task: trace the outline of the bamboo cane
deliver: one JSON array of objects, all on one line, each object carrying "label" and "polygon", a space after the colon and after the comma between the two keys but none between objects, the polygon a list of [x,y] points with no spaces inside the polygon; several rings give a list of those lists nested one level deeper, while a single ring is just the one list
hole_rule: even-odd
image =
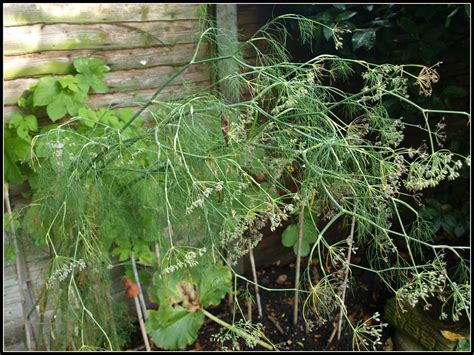
[{"label": "bamboo cane", "polygon": [[256,300],[257,304],[258,313],[258,317],[261,318],[263,317],[263,313],[262,308],[259,291],[258,284],[255,262],[253,252],[253,248],[252,248],[249,243],[249,253],[252,271],[255,285]]},{"label": "bamboo cane", "polygon": [[300,208],[299,220],[298,225],[298,241],[297,258],[296,262],[295,285],[294,307],[293,316],[293,324],[296,325],[298,318],[298,305],[299,297],[298,293],[300,273],[301,253],[303,234],[304,212],[305,207],[305,203],[303,203]]},{"label": "bamboo cane", "polygon": [[139,297],[140,304],[142,313],[145,320],[147,319],[146,306],[143,295],[143,292],[137,269],[136,262],[133,250],[131,253],[131,257],[132,267],[134,275],[135,281],[137,283],[140,292],[138,297]]}]

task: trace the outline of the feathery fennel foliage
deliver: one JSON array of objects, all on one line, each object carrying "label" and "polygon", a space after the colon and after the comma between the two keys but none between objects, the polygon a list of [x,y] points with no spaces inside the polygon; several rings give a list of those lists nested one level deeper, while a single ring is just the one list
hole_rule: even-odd
[{"label": "feathery fennel foliage", "polygon": [[[452,309],[451,315],[444,312],[442,316],[457,319],[463,314],[469,316],[470,299],[467,277],[455,281],[447,272],[443,255],[469,249],[462,246],[436,245],[428,225],[412,206],[419,191],[457,177],[459,168],[470,159],[436,147],[429,116],[440,113],[421,108],[406,93],[407,85],[423,83],[423,91],[433,83],[416,76],[421,66],[376,64],[329,55],[319,55],[304,63],[293,63],[284,45],[288,39],[284,21],[298,21],[303,42],[323,27],[332,32],[336,48],[342,45],[340,30],[297,15],[286,15],[273,19],[244,43],[227,42],[233,55],[197,60],[193,57],[187,66],[229,60],[238,66],[239,71],[220,79],[204,92],[171,102],[152,100],[143,105],[153,116],[147,123],[137,114],[120,129],[98,123],[95,130],[81,132],[74,128],[84,118],[77,116],[57,128],[34,137],[32,153],[38,157],[35,200],[30,212],[39,241],[50,246],[54,261],[82,258],[89,273],[93,265],[113,253],[126,263],[132,250],[138,255],[140,263],[156,270],[153,283],[162,284],[175,273],[183,273],[199,294],[200,280],[206,278],[198,263],[204,255],[219,269],[223,263],[238,277],[232,266],[262,239],[261,228],[267,224],[273,230],[295,215],[302,203],[308,208],[310,231],[314,236],[301,294],[305,319],[310,312],[322,323],[340,307],[341,271],[345,264],[347,247],[344,238],[332,246],[324,235],[331,225],[355,218],[354,245],[368,245],[370,266],[365,270],[376,273],[401,302],[430,304],[430,297],[436,296]],[[164,307],[146,326],[158,343],[171,331],[163,323],[187,335],[183,338],[165,341],[168,348],[183,348],[195,340],[202,318],[196,315],[197,323],[175,325],[172,316],[177,307],[181,312],[205,312],[197,298],[192,307],[181,306]],[[394,97],[419,112],[426,125],[417,128],[430,145],[409,146],[403,142],[406,125],[401,117],[392,117],[383,104],[387,97]],[[379,342],[382,325],[353,324],[345,311],[344,316],[354,335],[354,347],[367,348]],[[79,296],[78,272],[73,271],[63,283],[62,292],[76,292],[85,313],[109,343],[105,318],[95,319]],[[227,103],[211,90],[224,82],[229,83],[234,90],[248,93],[237,103]],[[332,263],[336,271],[329,274],[321,267],[322,278],[315,286],[311,274],[313,256]],[[218,36],[229,36],[218,28],[208,27],[202,33],[199,46],[205,41],[216,43]],[[361,79],[364,87],[355,92],[344,91],[339,83]],[[256,51],[256,65],[245,62],[241,54],[246,50]],[[463,112],[444,112],[445,114],[471,116]],[[160,259],[155,256],[155,243],[160,252]],[[410,225],[401,218],[409,214]],[[434,73],[435,69],[429,68],[422,73]],[[349,263],[348,268],[364,267]],[[76,304],[64,306],[72,311]],[[93,294],[80,293],[82,298]]]}]

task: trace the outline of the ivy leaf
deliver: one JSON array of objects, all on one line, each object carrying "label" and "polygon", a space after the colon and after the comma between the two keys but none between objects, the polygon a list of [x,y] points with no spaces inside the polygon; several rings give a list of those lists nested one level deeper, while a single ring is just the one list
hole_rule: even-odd
[{"label": "ivy leaf", "polygon": [[373,46],[375,42],[376,35],[376,31],[373,29],[363,29],[365,30],[360,30],[354,33],[352,37],[352,42],[353,50],[357,50],[359,48],[363,47],[368,50],[370,50]]},{"label": "ivy leaf", "polygon": [[51,76],[41,77],[34,91],[33,96],[33,106],[45,106],[51,103],[59,92],[59,88],[57,84],[57,80]]},{"label": "ivy leaf", "polygon": [[204,314],[201,312],[189,313],[181,306],[173,307],[166,305],[160,305],[159,311],[148,311],[149,316],[145,324],[146,329],[152,340],[158,347],[168,350],[184,349],[189,345],[195,342],[197,338],[198,331],[204,322]]}]

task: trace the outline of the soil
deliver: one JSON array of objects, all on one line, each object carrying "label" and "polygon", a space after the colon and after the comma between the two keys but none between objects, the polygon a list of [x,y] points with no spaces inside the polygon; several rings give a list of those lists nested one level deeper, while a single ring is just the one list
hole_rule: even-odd
[{"label": "soil", "polygon": [[[347,326],[343,326],[340,341],[333,335],[333,340],[328,343],[334,328],[333,322],[337,322],[339,310],[333,312],[332,319],[329,319],[323,326],[316,326],[307,330],[300,311],[298,324],[293,326],[293,313],[294,291],[283,291],[273,292],[261,290],[261,299],[263,311],[263,317],[259,320],[256,304],[252,308],[252,320],[263,324],[265,336],[280,350],[301,351],[352,351],[352,336]],[[372,316],[378,311],[381,316],[381,321],[386,323],[383,318],[383,308],[385,301],[391,296],[385,290],[375,274],[354,268],[352,276],[354,280],[346,295],[346,303],[351,319],[356,323],[362,322]],[[258,269],[258,280],[263,287],[279,289],[286,288],[293,288],[295,269],[294,263],[286,266],[278,265],[272,265]],[[221,345],[212,340],[212,336],[220,331],[223,327],[206,318],[205,322],[200,330],[197,341],[185,350],[192,351],[222,351]],[[231,309],[226,299],[218,306],[206,309],[221,319],[231,324],[233,318]],[[376,350],[384,350],[386,340],[393,334],[393,329],[389,326],[383,329],[381,344],[377,346]],[[253,348],[246,347],[244,339],[239,339],[240,350],[261,351],[268,350],[258,345]],[[246,304],[243,297],[239,297],[240,304],[243,312],[247,314]],[[239,280],[238,285],[238,290],[246,290],[245,284]],[[137,344],[144,344],[138,332],[135,337]],[[242,318],[238,309],[235,316],[235,322]],[[223,344],[231,350],[232,346],[229,342]],[[315,318],[311,316],[306,318],[315,322]],[[306,260],[302,258],[302,265],[306,265]],[[253,279],[251,275],[244,275],[249,279]],[[253,293],[253,286],[248,289]],[[151,350],[162,350],[156,347]],[[281,282],[285,277],[286,274],[286,281]],[[276,282],[279,278],[280,284]]]}]

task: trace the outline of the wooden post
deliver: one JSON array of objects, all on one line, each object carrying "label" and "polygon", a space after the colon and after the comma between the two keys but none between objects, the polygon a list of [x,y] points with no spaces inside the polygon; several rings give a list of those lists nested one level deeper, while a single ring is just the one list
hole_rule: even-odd
[{"label": "wooden post", "polygon": [[[28,279],[26,261],[18,242],[17,241],[17,237],[12,215],[12,211],[10,203],[9,190],[8,184],[4,181],[4,200],[9,218],[9,225],[16,256],[15,259],[18,284],[22,306],[25,329],[27,350],[31,351],[42,349],[36,349],[37,346],[34,332],[32,324],[29,318],[29,312],[34,310],[35,304],[30,284],[28,284]],[[25,294],[25,285],[27,290]]]},{"label": "wooden post", "polygon": [[[216,24],[218,28],[224,30],[230,37],[218,35],[217,39],[218,53],[219,56],[231,55],[233,46],[232,47],[231,42],[238,43],[237,26],[237,4],[216,4]],[[219,61],[218,68],[218,73],[219,81],[226,77],[235,74],[238,70],[238,64],[232,59],[227,59],[223,61]],[[228,103],[235,103],[239,101],[240,92],[233,91],[225,81],[224,83],[220,84],[220,90],[223,97]]]}]

